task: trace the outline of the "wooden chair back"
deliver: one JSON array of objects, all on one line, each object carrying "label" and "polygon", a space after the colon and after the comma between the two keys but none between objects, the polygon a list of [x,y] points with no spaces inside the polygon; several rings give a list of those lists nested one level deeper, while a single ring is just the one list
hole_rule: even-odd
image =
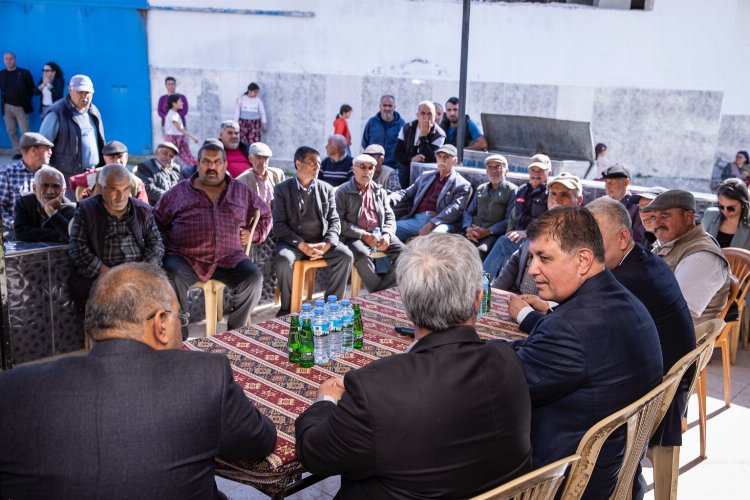
[{"label": "wooden chair back", "polygon": [[550,500],[554,499],[557,492],[564,480],[566,471],[570,465],[578,461],[580,457],[576,455],[572,455],[535,470],[484,493],[472,498],[472,500]]},{"label": "wooden chair back", "polygon": [[632,487],[636,469],[651,436],[656,427],[666,393],[670,387],[679,383],[679,379],[673,374],[666,376],[662,382],[637,401],[605,418],[588,430],[581,440],[576,453],[581,457],[579,461],[571,466],[562,496],[562,500],[575,500],[581,498],[587,486],[602,447],[611,434],[622,426],[626,428],[625,448],[616,486],[611,498],[618,499],[628,499],[632,494]]}]

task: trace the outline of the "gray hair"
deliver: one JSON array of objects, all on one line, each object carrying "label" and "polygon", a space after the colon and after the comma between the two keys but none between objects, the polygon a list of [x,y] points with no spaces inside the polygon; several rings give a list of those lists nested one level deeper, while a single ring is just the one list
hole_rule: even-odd
[{"label": "gray hair", "polygon": [[111,163],[113,164],[108,164],[101,168],[98,173],[98,185],[106,188],[107,182],[110,178],[114,180],[126,180],[131,181],[131,175],[127,168],[122,165]]},{"label": "gray hair", "polygon": [[432,111],[433,115],[434,115],[436,111],[435,106],[433,102],[428,100],[424,100],[419,103],[418,104],[417,109],[424,105],[429,107]]},{"label": "gray hair", "polygon": [[333,141],[339,151],[343,153],[346,152],[347,146],[348,144],[346,139],[343,135],[335,134],[328,137],[328,141]]},{"label": "gray hair", "polygon": [[632,234],[632,223],[630,215],[624,205],[619,201],[607,196],[595,199],[585,206],[594,216],[604,216],[610,225],[615,225],[620,229],[627,229]]},{"label": "gray hair", "polygon": [[431,233],[412,240],[401,254],[396,265],[397,280],[406,314],[415,325],[431,330],[440,330],[465,323],[476,314],[475,305],[477,294],[482,288],[482,263],[476,247],[462,236],[442,233]]},{"label": "gray hair", "polygon": [[240,129],[238,122],[234,120],[226,120],[222,122],[220,126],[220,130],[223,130],[227,128],[230,128],[238,130]]},{"label": "gray hair", "polygon": [[110,337],[112,333],[121,338],[141,339],[142,334],[141,327],[151,313],[158,309],[170,310],[170,298],[174,293],[166,274],[161,268],[153,264],[132,262],[116,266],[96,281],[86,305],[85,312],[84,328],[87,335],[95,341]]},{"label": "gray hair", "polygon": [[65,188],[66,184],[64,176],[60,171],[55,168],[48,165],[44,165],[36,171],[33,178],[32,184],[35,186],[39,185],[41,177],[47,175],[51,176],[55,176],[60,182],[63,188]]}]

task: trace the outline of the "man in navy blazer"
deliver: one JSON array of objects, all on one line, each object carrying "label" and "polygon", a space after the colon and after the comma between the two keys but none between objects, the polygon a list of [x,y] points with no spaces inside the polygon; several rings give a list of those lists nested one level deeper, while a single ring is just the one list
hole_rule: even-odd
[{"label": "man in navy blazer", "polygon": [[274,186],[274,198],[272,207],[273,223],[273,233],[277,240],[277,252],[275,260],[275,266],[281,298],[281,306],[278,316],[290,313],[293,272],[294,261],[301,259],[325,259],[330,273],[325,295],[335,295],[340,298],[344,295],[353,260],[353,253],[339,240],[341,225],[334,198],[335,191],[331,185],[318,179],[321,163],[319,154],[315,149],[304,146],[297,149],[294,156],[296,176],[286,180]]},{"label": "man in navy blazer", "polygon": [[468,498],[505,482],[527,471],[531,452],[529,437],[530,402],[521,364],[508,345],[480,340],[474,326],[481,301],[481,263],[478,252],[471,242],[459,235],[430,234],[409,243],[397,263],[397,278],[406,314],[415,326],[415,341],[406,353],[377,360],[362,368],[349,371],[343,379],[335,378],[322,383],[316,401],[296,421],[297,456],[309,472],[326,475],[341,474],[341,486],[336,499],[366,499]]},{"label": "man in navy blazer", "polygon": [[395,205],[401,204],[409,207],[407,217],[397,221],[396,236],[404,242],[415,236],[422,236],[434,231],[439,233],[452,232],[459,232],[465,210],[471,191],[471,184],[454,169],[457,163],[457,151],[454,145],[442,145],[436,152],[437,170],[424,173],[409,187],[391,195],[391,202]]},{"label": "man in navy blazer", "polygon": [[[553,312],[542,317],[526,339],[516,344],[517,354],[523,363],[532,401],[532,424],[533,466],[540,467],[573,453],[587,430],[603,418],[637,400],[662,380],[663,367],[657,329],[643,304],[605,269],[605,253],[601,235],[594,217],[585,209],[562,207],[547,212],[531,223],[527,231],[532,259],[529,269],[542,299],[559,303]],[[624,430],[616,432],[602,449],[583,498],[595,499],[607,498],[616,484],[624,441]]]},{"label": "man in navy blazer", "polygon": [[47,363],[22,367],[0,373],[0,498],[142,499],[151,498],[221,498],[215,484],[214,461],[216,455],[232,459],[262,459],[274,449],[277,433],[270,419],[260,414],[233,379],[226,356],[181,350],[181,314],[176,296],[164,272],[152,264],[130,263],[113,268],[98,280],[86,307],[85,330],[95,344],[87,356],[71,356]]}]

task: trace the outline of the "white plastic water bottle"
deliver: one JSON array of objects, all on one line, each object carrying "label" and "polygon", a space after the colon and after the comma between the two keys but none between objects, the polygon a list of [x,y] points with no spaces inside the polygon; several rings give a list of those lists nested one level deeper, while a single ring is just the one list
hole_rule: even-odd
[{"label": "white plastic water bottle", "polygon": [[[376,227],[372,229],[371,234],[380,241],[382,238],[382,234],[381,229],[380,227]],[[372,251],[377,251],[377,246],[373,247],[372,246]]]},{"label": "white plastic water bottle", "polygon": [[341,309],[340,313],[342,322],[342,354],[346,354],[353,351],[353,325],[354,313],[352,308],[348,299],[342,299],[341,304]]},{"label": "white plastic water bottle", "polygon": [[338,304],[338,300],[336,295],[328,295],[326,303],[325,301],[324,309],[326,313],[326,314],[330,315],[331,310],[331,306],[335,304]]},{"label": "white plastic water bottle", "polygon": [[333,303],[330,307],[330,313],[328,317],[331,326],[329,334],[329,359],[338,359],[342,353],[342,321],[339,309],[340,307],[337,303]]},{"label": "white plastic water bottle", "polygon": [[314,363],[317,365],[325,364],[329,359],[329,332],[330,324],[323,308],[321,307],[316,307],[314,311],[313,324],[314,348]]}]

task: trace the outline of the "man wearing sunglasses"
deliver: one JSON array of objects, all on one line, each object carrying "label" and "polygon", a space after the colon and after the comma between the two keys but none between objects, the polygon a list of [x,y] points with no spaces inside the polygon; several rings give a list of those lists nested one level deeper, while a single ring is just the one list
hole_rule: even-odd
[{"label": "man wearing sunglasses", "polygon": [[675,189],[666,191],[657,196],[651,203],[642,209],[644,216],[652,216],[653,226],[657,240],[652,251],[663,258],[673,271],[687,303],[693,320],[696,325],[718,317],[726,304],[729,293],[729,265],[718,244],[703,228],[701,224],[695,224],[694,217],[696,208],[694,196],[689,192]]},{"label": "man wearing sunglasses", "polygon": [[[388,194],[385,189],[373,181],[377,160],[366,154],[361,154],[354,159],[352,170],[354,176],[336,190],[336,206],[341,223],[341,233],[342,241],[354,254],[354,264],[367,290],[373,292],[389,288],[395,285],[395,263],[404,247],[400,240],[395,236],[396,228],[395,217],[388,200]],[[376,266],[371,256],[371,252],[384,252],[390,262],[390,267],[381,276],[376,271]]]},{"label": "man wearing sunglasses", "polygon": [[187,323],[166,274],[154,264],[130,263],[115,267],[97,281],[87,305],[84,329],[94,344],[87,356],[69,356],[47,363],[17,368],[0,374],[0,400],[14,403],[0,405],[0,484],[3,498],[222,498],[215,483],[214,459],[218,456],[229,459],[257,460],[269,455],[276,443],[275,425],[258,411],[234,380],[228,359],[219,355],[181,350],[181,324]]}]

